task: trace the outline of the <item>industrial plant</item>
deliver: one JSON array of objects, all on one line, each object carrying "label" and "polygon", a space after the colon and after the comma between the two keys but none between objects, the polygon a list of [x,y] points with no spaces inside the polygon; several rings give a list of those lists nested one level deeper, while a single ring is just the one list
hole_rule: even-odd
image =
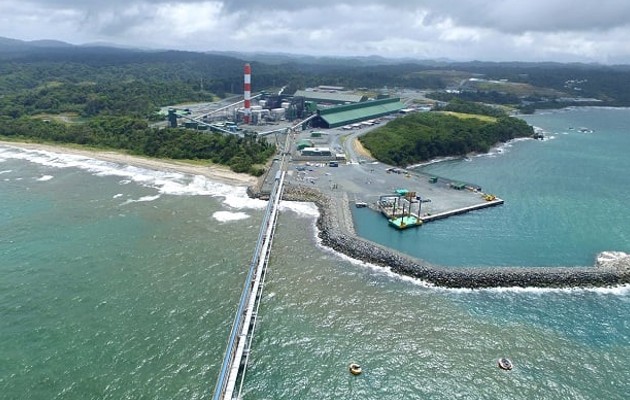
[{"label": "industrial plant", "polygon": [[[260,91],[252,95],[252,69],[250,64],[244,64],[243,95],[227,99],[217,103],[197,104],[186,107],[169,107],[168,112],[168,126],[173,128],[178,127],[200,130],[208,130],[228,134],[242,134],[250,131],[263,135],[296,125],[302,131],[310,128],[331,129],[336,128],[351,129],[372,125],[376,119],[405,110],[405,105],[397,98],[381,95],[374,99],[361,94],[357,94],[338,86],[322,86],[300,90],[286,94],[284,88],[277,93],[270,93],[266,91]],[[264,128],[278,124],[276,129]]]}]

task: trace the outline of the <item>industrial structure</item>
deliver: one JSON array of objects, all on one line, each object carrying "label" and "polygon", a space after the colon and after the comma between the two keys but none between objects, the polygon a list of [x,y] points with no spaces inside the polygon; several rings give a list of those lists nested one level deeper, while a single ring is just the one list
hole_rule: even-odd
[{"label": "industrial structure", "polygon": [[391,114],[396,113],[405,108],[405,105],[401,102],[399,98],[388,98],[386,99],[367,101],[351,104],[321,109],[318,110],[318,117],[313,120],[313,127],[331,128],[335,128],[376,118]]},{"label": "industrial structure", "polygon": [[[398,98],[391,98],[368,100],[365,95],[342,91],[343,87],[331,86],[323,86],[307,90],[298,90],[292,95],[284,94],[284,88],[276,93],[260,92],[252,96],[252,69],[250,63],[245,63],[243,69],[243,97],[235,96],[233,103],[225,100],[218,103],[195,104],[182,109],[172,107],[168,111],[168,126],[174,128],[179,126],[189,129],[212,131],[227,134],[242,134],[242,125],[253,126],[275,124],[281,121],[298,122],[297,129],[305,129],[309,127],[334,128],[361,123],[369,125],[371,120],[390,114],[401,112],[405,107]],[[261,132],[263,136],[269,132]]]},{"label": "industrial structure", "polygon": [[251,120],[251,67],[248,62],[244,67],[244,114],[243,121],[245,124],[249,124]]},{"label": "industrial structure", "polygon": [[296,97],[302,97],[306,100],[320,103],[339,104],[356,103],[366,101],[367,97],[362,95],[342,93],[331,91],[297,90],[293,96]]}]

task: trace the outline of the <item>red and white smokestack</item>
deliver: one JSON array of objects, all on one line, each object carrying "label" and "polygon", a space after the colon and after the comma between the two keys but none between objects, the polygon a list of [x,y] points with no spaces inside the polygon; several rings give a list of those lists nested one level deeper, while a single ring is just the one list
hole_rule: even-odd
[{"label": "red and white smokestack", "polygon": [[249,125],[251,114],[251,67],[248,62],[244,67],[244,123]]}]

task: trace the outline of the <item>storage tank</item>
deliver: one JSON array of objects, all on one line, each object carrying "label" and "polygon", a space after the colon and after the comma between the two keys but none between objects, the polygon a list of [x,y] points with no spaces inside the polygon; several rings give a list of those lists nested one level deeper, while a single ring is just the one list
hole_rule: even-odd
[{"label": "storage tank", "polygon": [[259,110],[252,110],[252,113],[257,115],[260,116],[268,116],[269,114],[269,110],[261,109],[257,109]]},{"label": "storage tank", "polygon": [[285,113],[285,109],[283,108],[275,108],[271,110],[271,117],[275,120],[280,120],[284,118]]}]

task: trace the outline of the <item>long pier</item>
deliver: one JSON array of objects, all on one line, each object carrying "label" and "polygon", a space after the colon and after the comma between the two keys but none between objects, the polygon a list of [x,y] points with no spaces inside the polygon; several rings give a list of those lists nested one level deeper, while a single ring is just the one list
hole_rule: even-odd
[{"label": "long pier", "polygon": [[240,399],[250,351],[256,325],[258,310],[263,289],[266,272],[278,214],[278,207],[282,194],[286,171],[281,170],[276,173],[268,204],[264,216],[255,250],[251,261],[249,270],[240,299],[237,312],[233,323],[222,366],[212,400],[225,400]]},{"label": "long pier", "polygon": [[421,219],[424,223],[446,218],[455,215],[463,214],[472,211],[504,204],[504,200],[497,198],[496,199],[470,206],[447,211],[436,214],[422,216]]}]

